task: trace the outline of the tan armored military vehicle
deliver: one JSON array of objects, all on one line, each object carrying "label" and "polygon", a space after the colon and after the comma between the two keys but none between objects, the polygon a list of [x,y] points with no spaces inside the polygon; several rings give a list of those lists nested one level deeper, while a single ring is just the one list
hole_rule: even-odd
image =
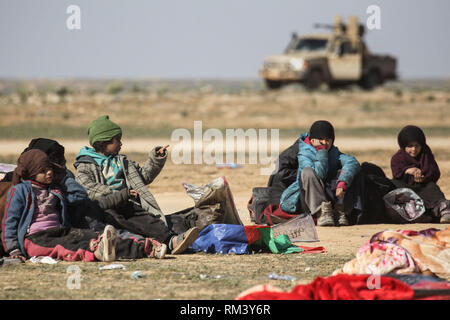
[{"label": "tan armored military vehicle", "polygon": [[364,26],[358,23],[357,17],[349,17],[347,25],[343,23],[341,17],[337,16],[334,25],[316,25],[316,27],[323,27],[333,29],[330,34],[307,34],[299,37],[294,33],[288,46],[283,54],[271,56],[265,59],[263,67],[260,71],[260,76],[265,80],[266,86],[270,89],[277,89],[286,84],[293,83],[303,83],[307,89],[316,89],[323,83],[327,83],[331,89],[342,85],[357,84],[368,90],[389,80],[396,80],[396,58],[386,55],[374,55],[370,53],[363,39],[364,31]]}]

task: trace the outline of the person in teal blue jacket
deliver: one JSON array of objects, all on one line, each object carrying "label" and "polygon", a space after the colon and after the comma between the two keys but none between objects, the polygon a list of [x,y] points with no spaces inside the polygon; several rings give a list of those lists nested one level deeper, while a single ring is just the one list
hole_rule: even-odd
[{"label": "person in teal blue jacket", "polygon": [[313,123],[309,132],[300,135],[299,143],[297,179],[283,192],[280,202],[282,210],[289,213],[308,212],[317,218],[317,225],[322,226],[349,225],[348,215],[353,208],[358,197],[358,188],[351,188],[354,177],[360,172],[361,168],[355,157],[343,153],[334,145],[335,135],[333,125],[329,122],[322,119]]}]

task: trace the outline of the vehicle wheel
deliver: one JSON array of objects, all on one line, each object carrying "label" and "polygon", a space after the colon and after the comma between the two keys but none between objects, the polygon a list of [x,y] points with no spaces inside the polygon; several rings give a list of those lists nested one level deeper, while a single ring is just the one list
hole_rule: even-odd
[{"label": "vehicle wheel", "polygon": [[307,77],[305,83],[305,87],[309,90],[314,90],[319,88],[322,82],[322,76],[320,72],[321,71],[313,70]]},{"label": "vehicle wheel", "polygon": [[328,87],[330,91],[334,91],[341,90],[345,88],[345,85],[342,84],[330,83],[329,82]]},{"label": "vehicle wheel", "polygon": [[379,75],[377,71],[371,71],[363,77],[361,87],[366,90],[371,90],[380,84],[380,79]]},{"label": "vehicle wheel", "polygon": [[281,88],[282,84],[282,82],[281,81],[265,79],[265,83],[267,88],[273,90],[275,90]]}]

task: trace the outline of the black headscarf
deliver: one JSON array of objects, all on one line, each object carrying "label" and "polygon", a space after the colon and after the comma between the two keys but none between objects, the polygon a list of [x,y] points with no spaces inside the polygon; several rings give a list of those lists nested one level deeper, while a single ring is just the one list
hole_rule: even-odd
[{"label": "black headscarf", "polygon": [[61,166],[65,166],[66,161],[64,155],[65,151],[64,147],[57,142],[57,141],[45,138],[36,138],[31,141],[26,149],[21,153],[34,149],[39,149],[47,154],[51,162]]},{"label": "black headscarf", "polygon": [[[28,146],[21,154],[22,155],[26,152],[31,150],[36,149],[43,151],[49,157],[50,161],[54,168],[56,174],[60,173],[65,172],[65,168],[66,160],[64,155],[65,151],[64,147],[57,142],[57,141],[45,138],[38,138],[31,140]],[[0,182],[8,182],[12,181],[13,177],[13,172],[8,172]]]},{"label": "black headscarf", "polygon": [[426,142],[426,138],[424,133],[419,127],[411,125],[407,125],[409,126],[406,126],[399,132],[398,137],[398,142],[399,146],[403,149],[413,142],[418,142],[422,147],[425,146]]}]

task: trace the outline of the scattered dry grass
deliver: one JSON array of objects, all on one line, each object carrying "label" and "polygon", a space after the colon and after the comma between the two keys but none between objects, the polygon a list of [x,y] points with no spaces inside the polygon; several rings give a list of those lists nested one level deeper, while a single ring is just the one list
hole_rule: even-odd
[{"label": "scattered dry grass", "polygon": [[[327,276],[351,258],[351,255],[316,254],[312,255],[276,255],[270,254],[238,255],[221,255],[197,253],[169,257],[163,260],[117,261],[127,266],[126,270],[98,270],[107,263],[78,263],[60,262],[56,265],[34,264],[30,262],[17,266],[3,266],[0,276],[0,299],[193,299],[233,299],[241,292],[254,285],[269,282],[286,290],[292,287],[293,283],[288,281],[269,280],[267,276],[271,271],[283,275],[288,274],[297,278],[296,284],[310,282],[317,276]],[[74,265],[81,269],[81,289],[68,289],[67,284],[72,274],[67,272],[67,268]],[[132,279],[131,275],[138,269],[144,277],[139,279]],[[309,266],[310,270],[304,271]]]}]

